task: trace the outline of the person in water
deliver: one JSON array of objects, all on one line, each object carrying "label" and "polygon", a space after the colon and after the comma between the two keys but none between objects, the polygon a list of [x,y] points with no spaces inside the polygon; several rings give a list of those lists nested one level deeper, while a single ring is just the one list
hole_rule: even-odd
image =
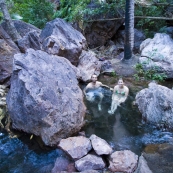
[{"label": "person in water", "polygon": [[91,102],[93,102],[97,96],[98,98],[99,96],[98,110],[101,111],[101,106],[102,100],[104,96],[101,90],[101,87],[105,87],[111,89],[109,86],[105,85],[98,81],[97,80],[97,75],[93,74],[91,77],[91,82],[85,87],[83,91],[85,95],[87,100]]},{"label": "person in water", "polygon": [[110,110],[108,110],[108,113],[113,114],[114,114],[115,110],[116,112],[117,106],[118,106],[126,100],[129,93],[129,90],[127,86],[125,86],[123,81],[121,77],[118,81],[118,85],[115,86],[113,92],[112,97],[112,101]]}]

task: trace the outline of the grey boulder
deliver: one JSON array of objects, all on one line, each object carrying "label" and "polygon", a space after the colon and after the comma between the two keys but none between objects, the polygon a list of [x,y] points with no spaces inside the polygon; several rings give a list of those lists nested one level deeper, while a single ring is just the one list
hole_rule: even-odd
[{"label": "grey boulder", "polygon": [[143,119],[146,121],[156,125],[165,125],[165,126],[170,128],[173,129],[173,90],[168,88],[164,86],[159,85],[153,82],[152,81],[149,85],[149,87],[144,89],[137,93],[135,100],[136,100],[136,103],[139,109],[142,114]]},{"label": "grey boulder", "polygon": [[28,49],[26,54],[16,54],[14,58],[14,62],[13,73],[11,81],[11,87],[9,92],[7,96],[7,103],[9,114],[11,118],[12,122],[12,127],[15,129],[21,130],[41,137],[44,143],[51,146],[57,144],[62,138],[66,138],[79,131],[84,124],[85,106],[83,102],[83,95],[81,90],[78,85],[78,82],[76,78],[76,68],[65,58],[47,54],[47,53],[40,50],[36,51],[32,49]]},{"label": "grey boulder", "polygon": [[90,140],[88,138],[81,136],[77,137],[70,137],[66,139],[62,139],[59,144],[58,146],[66,152],[74,159],[79,159],[84,156],[87,155],[87,154],[92,148]]},{"label": "grey boulder", "polygon": [[78,63],[79,57],[82,51],[86,46],[86,40],[84,36],[78,31],[76,30],[69,24],[62,19],[58,18],[57,18],[52,21],[47,23],[45,27],[42,31],[40,35],[40,42],[41,40],[43,50],[50,54],[61,56],[62,56],[68,59],[73,65],[77,65]]},{"label": "grey boulder", "polygon": [[105,164],[102,158],[99,156],[93,154],[89,154],[84,157],[75,162],[75,166],[78,171],[94,170],[100,170],[104,168],[105,166]]},{"label": "grey boulder", "polygon": [[94,151],[99,155],[108,155],[112,153],[113,151],[110,145],[104,140],[97,136],[93,134],[93,135],[90,136],[90,138]]}]

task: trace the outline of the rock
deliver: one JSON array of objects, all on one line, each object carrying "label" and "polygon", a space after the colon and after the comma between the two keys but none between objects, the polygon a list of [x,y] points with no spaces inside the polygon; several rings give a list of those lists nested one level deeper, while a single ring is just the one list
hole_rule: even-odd
[{"label": "rock", "polygon": [[61,56],[62,56],[68,59],[73,65],[77,65],[78,63],[79,57],[82,51],[86,46],[86,40],[82,34],[76,30],[69,24],[62,19],[58,18],[56,18],[56,19],[52,21],[47,23],[45,27],[42,31],[40,37],[41,42],[43,46],[43,50],[50,54]]},{"label": "rock", "polygon": [[11,76],[12,72],[13,62],[13,58],[15,54],[20,52],[18,48],[16,47],[15,46],[14,41],[13,43],[11,39],[6,37],[6,39],[1,39],[1,36],[0,38],[0,84],[3,84],[10,85],[10,81],[9,80]]},{"label": "rock", "polygon": [[26,53],[26,50],[29,48],[31,48],[35,50],[41,50],[41,45],[39,40],[39,36],[41,32],[39,31],[38,31],[34,30],[36,31],[31,31],[24,36],[23,38],[18,40],[18,46],[19,48],[22,53]]},{"label": "rock", "polygon": [[[134,47],[133,49],[134,53],[139,53],[140,51],[140,44],[145,40],[145,36],[143,32],[139,30],[134,28]],[[117,46],[117,50],[118,49],[124,50],[124,44],[125,34],[125,30],[120,30],[116,33],[114,41]]]},{"label": "rock", "polygon": [[139,109],[142,114],[143,119],[147,121],[156,125],[160,125],[164,124],[167,127],[173,129],[173,98],[173,90],[172,90],[168,88],[157,84],[153,82],[152,81],[149,85],[149,87],[144,89],[137,93],[135,100],[136,100],[136,103]]},{"label": "rock", "polygon": [[80,131],[80,130],[83,125],[84,121],[84,117],[86,108],[83,102],[83,95],[81,90],[78,85],[78,82],[76,78],[76,68],[65,58],[47,54],[47,53],[40,50],[36,51],[32,49],[28,49],[26,54],[16,54],[14,58],[14,68],[13,75],[11,81],[11,87],[9,92],[7,96],[7,104],[9,112],[12,122],[12,127],[15,129],[21,130],[41,137],[44,143],[51,146],[57,144],[62,138],[66,138]]},{"label": "rock", "polygon": [[172,172],[173,164],[172,157],[173,149],[173,145],[168,143],[164,143],[162,144],[151,144],[147,145],[145,149],[144,150],[143,156],[147,162],[148,164],[148,165],[153,173],[170,173]]},{"label": "rock", "polygon": [[83,50],[81,55],[80,56],[79,63],[77,67],[80,71],[81,75],[81,79],[79,79],[85,82],[89,81],[91,79],[91,75],[96,74],[98,76],[100,73],[101,66],[101,62],[100,62],[97,57],[96,59],[96,54],[94,52],[90,51],[85,51]]},{"label": "rock", "polygon": [[163,73],[167,75],[167,78],[173,78],[173,67],[172,69],[173,63],[173,39],[170,38],[170,36],[164,33],[156,33],[153,39],[146,39],[145,42],[144,40],[140,46],[141,56],[139,59],[139,63],[142,63],[145,70],[147,70],[153,68],[157,68],[158,73],[163,74]]},{"label": "rock", "polygon": [[152,173],[152,172],[149,167],[148,168],[147,162],[143,156],[141,156],[139,157],[138,166],[135,172],[133,173]]},{"label": "rock", "polygon": [[93,136],[92,134],[90,138],[92,145],[92,146],[95,152],[99,155],[108,155],[112,153],[113,151],[110,145],[104,140],[97,136],[93,134]]},{"label": "rock", "polygon": [[[36,31],[38,32],[42,31],[33,25],[25,22],[21,20],[14,20],[13,19],[14,25],[17,31],[20,35],[22,37],[23,37],[28,33],[32,31]],[[4,22],[1,24],[5,31],[8,31],[6,27],[7,27],[5,22]]]},{"label": "rock", "polygon": [[100,170],[104,168],[105,166],[105,164],[102,158],[98,156],[92,154],[88,154],[88,155],[82,158],[75,162],[75,166],[78,171],[94,170]]},{"label": "rock", "polygon": [[173,26],[169,26],[171,27],[164,27],[161,29],[164,33],[168,34],[172,39],[173,37]]},{"label": "rock", "polygon": [[87,42],[89,47],[91,48],[95,48],[99,46],[103,46],[109,40],[113,37],[121,25],[124,23],[124,19],[119,19],[121,20],[109,21],[97,21],[89,23],[88,24],[85,29],[84,31]]},{"label": "rock", "polygon": [[134,172],[137,166],[138,156],[129,150],[126,150],[122,151],[117,151],[111,154],[109,160],[110,165],[109,166],[109,170],[113,172],[123,172],[130,173]]},{"label": "rock", "polygon": [[66,159],[64,158],[58,157],[56,160],[55,164],[51,172],[52,173],[56,173],[62,171],[66,171],[68,166],[70,162]]},{"label": "rock", "polygon": [[104,73],[112,75],[114,72],[115,74],[115,70],[113,68],[112,63],[108,60],[106,60],[102,62],[101,69],[101,73],[104,74]]},{"label": "rock", "polygon": [[84,156],[87,155],[87,154],[92,148],[90,140],[88,138],[81,136],[77,136],[79,137],[70,137],[66,139],[62,139],[59,144],[58,146],[66,152],[74,159],[79,159]]}]

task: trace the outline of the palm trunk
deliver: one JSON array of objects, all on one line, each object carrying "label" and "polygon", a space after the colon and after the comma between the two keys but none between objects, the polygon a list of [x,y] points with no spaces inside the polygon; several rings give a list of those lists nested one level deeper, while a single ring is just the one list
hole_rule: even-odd
[{"label": "palm trunk", "polygon": [[127,60],[131,58],[133,53],[134,39],[134,0],[126,0],[125,19],[125,33],[124,50],[124,59]]},{"label": "palm trunk", "polygon": [[2,11],[4,20],[7,26],[8,31],[7,31],[10,36],[12,39],[12,40],[16,42],[17,40],[21,38],[21,37],[17,31],[11,18],[7,8],[5,0],[0,0],[0,7]]}]

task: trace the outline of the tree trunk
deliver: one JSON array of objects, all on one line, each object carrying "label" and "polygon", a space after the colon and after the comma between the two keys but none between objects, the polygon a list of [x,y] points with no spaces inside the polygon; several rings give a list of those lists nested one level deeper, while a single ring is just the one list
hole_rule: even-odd
[{"label": "tree trunk", "polygon": [[9,31],[7,31],[10,36],[15,43],[18,39],[22,38],[21,37],[17,31],[11,18],[7,8],[5,0],[0,0],[0,7],[2,11],[4,20],[7,26],[8,30]]},{"label": "tree trunk", "polygon": [[133,53],[134,39],[134,0],[126,0],[125,15],[125,32],[124,49],[124,59],[127,60],[131,58]]}]

